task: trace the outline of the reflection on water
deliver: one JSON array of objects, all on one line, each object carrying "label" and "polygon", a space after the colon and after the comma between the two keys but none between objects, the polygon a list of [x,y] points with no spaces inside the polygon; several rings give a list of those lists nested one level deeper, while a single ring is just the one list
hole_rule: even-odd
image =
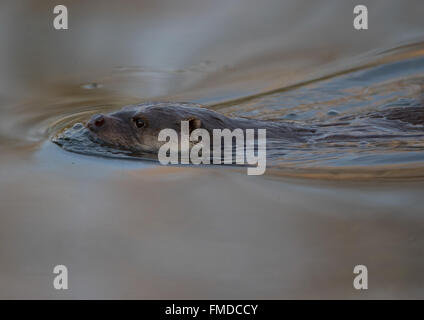
[{"label": "reflection on water", "polygon": [[[424,75],[423,1],[363,1],[370,10],[370,30],[358,33],[352,29],[352,9],[356,1],[267,0],[262,2],[241,0],[187,1],[129,2],[63,1],[71,13],[70,30],[61,33],[51,28],[51,9],[55,3],[12,1],[1,5],[0,52],[0,223],[0,298],[252,298],[365,298],[422,297],[422,198],[424,154],[422,115]],[[130,161],[117,154],[111,160],[104,148],[87,140],[81,124],[93,114],[148,100],[187,101],[202,103],[226,115],[289,122],[317,129],[317,134],[302,144],[278,142],[269,145],[269,169],[266,176],[250,177],[237,167],[163,167],[152,161]],[[70,271],[70,290],[59,295],[51,287],[52,271],[55,264],[66,264]],[[357,263],[369,266],[370,290],[359,293],[352,289],[352,270]],[[65,151],[50,141],[62,132],[78,153]]]}]

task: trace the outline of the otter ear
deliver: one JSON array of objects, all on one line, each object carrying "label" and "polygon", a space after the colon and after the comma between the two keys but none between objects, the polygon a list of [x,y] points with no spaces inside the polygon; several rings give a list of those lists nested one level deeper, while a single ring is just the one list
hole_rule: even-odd
[{"label": "otter ear", "polygon": [[190,118],[185,119],[182,121],[188,121],[189,123],[189,132],[191,133],[192,131],[201,127],[201,123],[202,124],[200,119],[194,117],[190,117]]}]

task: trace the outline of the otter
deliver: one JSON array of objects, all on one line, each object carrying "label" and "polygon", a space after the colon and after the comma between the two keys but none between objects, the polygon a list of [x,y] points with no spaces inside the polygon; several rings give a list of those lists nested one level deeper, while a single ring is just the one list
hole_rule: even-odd
[{"label": "otter", "polygon": [[180,133],[181,121],[188,121],[190,134],[193,130],[200,128],[205,129],[211,134],[213,129],[228,129],[233,130],[239,128],[243,130],[250,129],[266,129],[266,139],[283,139],[295,142],[303,142],[307,137],[314,133],[315,129],[301,127],[291,123],[241,118],[231,118],[209,109],[202,105],[193,103],[154,102],[125,106],[121,110],[106,114],[95,114],[86,124],[91,136],[110,146],[133,151],[156,153],[164,143],[158,140],[159,132],[163,129],[173,129]]},{"label": "otter", "polygon": [[[396,107],[355,116],[342,116],[334,122],[309,124],[302,125],[291,122],[229,117],[209,109],[202,105],[194,103],[152,102],[126,106],[120,110],[106,114],[95,114],[86,124],[91,138],[95,140],[116,148],[136,152],[158,153],[159,149],[165,142],[158,139],[161,129],[173,129],[180,135],[181,121],[189,121],[189,135],[194,130],[199,128],[206,129],[212,137],[213,129],[228,130],[240,129],[244,130],[251,129],[266,129],[267,146],[275,142],[303,143],[310,141],[311,137],[318,141],[339,141],[372,139],[377,138],[393,138],[399,136],[399,132],[393,132],[387,133],[384,128],[389,128],[411,133],[418,132],[422,134],[422,127],[424,123],[424,110],[422,106],[416,107]],[[372,131],[371,135],[363,126],[363,134],[357,135],[357,127],[353,127],[353,133],[343,128],[349,128],[350,122],[357,117],[361,118],[382,120],[376,128],[374,123],[368,123]],[[381,132],[375,133],[379,128],[383,128]],[[190,148],[194,145],[190,142]],[[209,148],[213,150],[213,144]]]}]

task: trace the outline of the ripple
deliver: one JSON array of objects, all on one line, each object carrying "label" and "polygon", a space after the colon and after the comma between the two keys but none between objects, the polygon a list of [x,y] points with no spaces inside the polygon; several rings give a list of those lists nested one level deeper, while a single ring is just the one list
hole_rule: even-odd
[{"label": "ripple", "polygon": [[86,127],[81,122],[77,122],[70,128],[58,133],[52,137],[52,142],[58,145],[62,148],[67,151],[86,155],[97,156],[108,158],[142,160],[153,160],[157,158],[154,155],[141,153],[136,153],[124,150],[113,148],[92,137]]},{"label": "ripple", "polygon": [[[239,116],[265,120],[286,121],[316,129],[316,134],[304,143],[292,143],[284,140],[267,142],[267,164],[269,168],[279,170],[279,174],[321,177],[343,177],[350,179],[355,175],[362,177],[378,177],[411,177],[411,172],[416,171],[416,177],[422,177],[420,173],[424,167],[424,126],[405,122],[400,118],[385,118],[393,108],[403,108],[393,115],[411,112],[422,107],[424,98],[424,56],[415,57],[401,61],[390,61],[382,65],[373,65],[333,76],[325,77],[319,81],[309,82],[292,88],[225,103],[218,106],[209,106],[229,116]],[[65,150],[77,153],[103,157],[142,160],[157,160],[157,155],[137,153],[112,148],[92,138],[83,124],[93,113],[118,109],[125,104],[93,107],[86,105],[84,110],[57,117],[48,128],[51,139]]]}]

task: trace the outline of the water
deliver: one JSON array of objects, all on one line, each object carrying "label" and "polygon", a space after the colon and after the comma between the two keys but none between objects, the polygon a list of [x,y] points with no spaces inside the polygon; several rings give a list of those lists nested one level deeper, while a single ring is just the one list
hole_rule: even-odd
[{"label": "water", "polygon": [[[292,89],[282,88],[271,93],[266,93],[210,107],[231,117],[242,117],[255,119],[291,122],[317,131],[304,143],[294,143],[286,139],[278,140],[267,139],[267,162],[269,168],[297,169],[290,174],[302,174],[305,168],[313,169],[321,174],[325,174],[329,167],[339,170],[339,174],[344,174],[344,169],[351,170],[354,165],[359,174],[362,167],[368,171],[371,166],[379,167],[369,178],[377,178],[386,165],[391,169],[384,172],[386,179],[388,173],[399,178],[404,172],[405,165],[413,164],[415,170],[414,175],[419,175],[423,168],[424,152],[424,121],[421,109],[424,98],[424,57],[399,60],[361,68],[361,70],[334,76],[330,75],[324,80],[318,80]],[[66,150],[84,154],[116,158],[149,159],[158,159],[152,154],[136,154],[123,150],[116,150],[104,145],[100,141],[94,142],[81,122],[73,124],[74,119],[81,120],[80,114],[70,117],[66,117],[54,124],[52,141]],[[417,44],[415,49],[407,51],[407,55],[414,55],[421,51],[421,45]],[[392,110],[399,110],[400,116],[390,116]],[[404,119],[410,118],[412,114],[413,122]]]},{"label": "water", "polygon": [[[386,115],[394,108],[421,110],[424,94],[424,39],[421,1],[369,1],[370,30],[358,33],[351,26],[354,1],[267,1],[260,6],[254,1],[172,2],[153,4],[77,2],[69,3],[71,29],[61,32],[51,28],[51,3],[10,2],[1,5],[0,96],[0,258],[0,298],[365,298],[422,297],[423,242],[422,193],[424,170],[423,126],[395,120]],[[268,172],[262,177],[247,176],[245,168],[230,166],[159,166],[154,156],[141,159],[123,151],[112,150],[88,139],[81,124],[96,113],[113,111],[125,105],[154,100],[198,102],[226,115],[290,122],[317,129],[317,134],[304,144],[274,142],[268,150]],[[67,264],[70,274],[70,290],[59,293],[52,289],[53,266]],[[353,267],[358,264],[368,265],[371,289],[363,293],[352,289]],[[62,137],[60,146],[52,142]]]}]

